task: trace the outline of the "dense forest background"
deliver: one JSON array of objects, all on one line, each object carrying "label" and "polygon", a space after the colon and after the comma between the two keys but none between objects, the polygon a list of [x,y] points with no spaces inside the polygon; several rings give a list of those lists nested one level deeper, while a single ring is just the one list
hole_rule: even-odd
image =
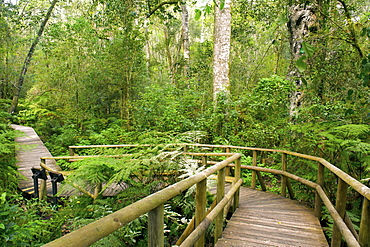
[{"label": "dense forest background", "polygon": [[[166,136],[170,139],[184,132],[198,133],[198,137],[188,139],[197,142],[285,149],[322,157],[365,183],[369,181],[370,161],[370,5],[368,0],[318,0],[314,1],[286,0],[233,0],[229,9],[229,0],[221,1],[97,0],[66,0],[56,1],[24,0],[14,1],[0,0],[0,71],[1,165],[9,171],[8,183],[0,186],[12,194],[16,187],[12,139],[15,135],[6,124],[15,123],[34,127],[54,156],[67,154],[69,145],[142,143],[155,142]],[[214,53],[220,34],[217,28],[224,24],[231,25],[230,38],[226,43],[230,53],[225,63],[220,65]],[[227,80],[220,92],[214,72],[218,67],[225,68],[228,64]],[[214,12],[231,11],[231,19],[220,19]]]}]

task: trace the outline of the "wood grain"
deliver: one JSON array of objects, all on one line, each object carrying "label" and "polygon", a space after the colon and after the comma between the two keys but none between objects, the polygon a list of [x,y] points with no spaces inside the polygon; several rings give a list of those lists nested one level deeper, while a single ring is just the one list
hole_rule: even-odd
[{"label": "wood grain", "polygon": [[328,245],[319,222],[311,210],[301,205],[297,202],[275,194],[249,189],[243,187],[241,190],[239,207],[231,218],[216,245],[218,247],[226,246],[230,247],[235,246],[329,246]]}]

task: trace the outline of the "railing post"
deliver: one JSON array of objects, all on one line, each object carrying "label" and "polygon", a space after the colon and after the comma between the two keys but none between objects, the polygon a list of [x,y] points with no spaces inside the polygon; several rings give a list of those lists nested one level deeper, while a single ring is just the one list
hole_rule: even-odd
[{"label": "railing post", "polygon": [[[205,179],[196,184],[196,198],[195,219],[195,228],[203,221],[206,215],[206,199],[207,183],[207,179]],[[202,234],[194,246],[197,247],[204,247],[205,243],[205,234]]]},{"label": "railing post", "polygon": [[[256,188],[256,171],[252,170],[252,177],[251,184],[251,188],[254,189]],[[255,150],[253,150],[253,153],[252,166],[257,166],[257,151]]]},{"label": "railing post", "polygon": [[[225,194],[225,167],[218,171],[217,186],[217,196],[216,201],[217,199],[217,204],[222,200]],[[223,209],[216,217],[215,222],[214,238],[214,242],[215,244],[222,235],[223,225]]]},{"label": "railing post", "polygon": [[70,156],[74,156],[75,154],[74,149],[70,147],[69,150],[69,154]]},{"label": "railing post", "polygon": [[361,218],[360,228],[359,237],[359,242],[362,247],[370,247],[370,201],[366,198],[364,198],[362,211]]},{"label": "railing post", "polygon": [[[226,176],[229,176],[230,174],[230,170],[231,168],[230,167],[226,167]],[[225,150],[226,153],[230,153],[231,152],[231,148],[230,147],[226,147]]]},{"label": "railing post", "polygon": [[205,169],[207,166],[207,156],[202,156],[202,165]]},{"label": "railing post", "polygon": [[[281,182],[281,193],[283,197],[286,197],[287,178],[288,177],[282,176],[281,177],[282,181]],[[287,171],[287,155],[286,153],[282,153],[282,169],[283,171]]]},{"label": "railing post", "polygon": [[[336,199],[336,210],[342,219],[344,220],[345,212],[346,208],[347,192],[348,186],[346,182],[345,182],[340,178],[338,178],[337,198]],[[332,236],[331,247],[334,247],[341,246],[342,236],[337,225],[334,222]]]},{"label": "railing post", "polygon": [[[241,177],[241,157],[240,157],[236,160],[235,171],[235,182],[239,181],[239,180]],[[239,200],[240,194],[240,190],[238,187],[238,189],[234,195],[233,206],[233,213],[239,206]]]},{"label": "railing post", "polygon": [[[320,221],[322,213],[321,215],[321,213],[323,202],[320,196],[316,190],[315,195],[315,205],[314,214]],[[318,165],[317,180],[317,184],[324,188],[324,167],[320,162]]]},{"label": "railing post", "polygon": [[154,209],[148,212],[148,246],[151,247],[163,247],[164,245],[164,204],[160,205]]},{"label": "railing post", "polygon": [[[39,199],[42,200],[44,200],[47,194],[47,191],[46,180],[42,179],[40,183],[39,195]],[[46,160],[45,159],[41,159],[41,163],[46,164]]]}]

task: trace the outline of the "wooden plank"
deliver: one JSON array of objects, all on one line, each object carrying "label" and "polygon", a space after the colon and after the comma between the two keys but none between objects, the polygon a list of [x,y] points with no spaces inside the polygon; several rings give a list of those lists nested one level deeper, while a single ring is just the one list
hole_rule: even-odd
[{"label": "wooden plank", "polygon": [[[30,194],[34,194],[34,188],[31,167],[40,168],[40,158],[45,158],[46,165],[56,171],[60,171],[61,169],[56,163],[56,162],[37,134],[33,128],[19,125],[12,124],[11,127],[24,133],[23,135],[15,138],[15,141],[20,145],[16,152],[17,158],[17,164],[19,173],[21,174],[18,185],[21,190],[25,193]],[[103,192],[103,196],[113,196],[127,188],[127,185],[123,183],[119,184],[117,183],[113,183]],[[59,196],[81,195],[81,192],[76,192],[76,189],[72,188],[68,189],[65,189],[63,193]],[[52,197],[52,186],[49,178],[46,185],[47,189],[47,195]],[[39,188],[41,183],[39,182]],[[93,190],[89,191],[93,193]],[[60,184],[57,185],[60,187]]]},{"label": "wooden plank", "polygon": [[318,220],[313,214],[311,210],[299,204],[299,203],[275,194],[250,189],[242,187],[241,189],[239,209],[237,209],[224,230],[222,238],[217,242],[216,247],[231,246],[328,246],[327,242],[324,235]]},{"label": "wooden plank", "polygon": [[[17,158],[17,162],[18,170],[21,175],[19,182],[19,187],[22,191],[25,190],[25,192],[30,194],[33,193],[33,189],[29,191],[29,188],[33,188],[33,183],[31,167],[40,168],[40,157],[51,157],[50,153],[36,133],[33,128],[19,125],[12,124],[11,127],[24,133],[24,136],[16,137],[15,140],[20,145],[16,152]],[[48,160],[47,165],[51,167],[56,170],[61,170],[54,160]],[[47,194],[50,195],[52,194],[50,180],[47,183]]]}]

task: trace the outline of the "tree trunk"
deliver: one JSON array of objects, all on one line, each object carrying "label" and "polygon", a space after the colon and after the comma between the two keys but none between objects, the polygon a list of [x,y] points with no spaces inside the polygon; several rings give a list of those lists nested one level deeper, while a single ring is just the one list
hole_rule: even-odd
[{"label": "tree trunk", "polygon": [[181,6],[182,12],[182,32],[183,50],[183,54],[185,62],[184,67],[184,72],[185,76],[188,76],[189,68],[190,51],[189,38],[189,22],[187,6],[185,0]]},{"label": "tree trunk", "polygon": [[16,86],[13,98],[9,111],[11,114],[15,112],[18,105],[19,98],[23,85],[24,80],[30,63],[32,57],[36,47],[39,42],[44,30],[47,23],[55,6],[58,1],[59,0],[53,0],[46,14],[44,19],[41,24],[36,37],[32,44],[25,60],[19,77]]},{"label": "tree trunk", "polygon": [[302,4],[298,4],[296,5],[292,5],[289,9],[289,15],[288,28],[290,35],[290,46],[292,63],[290,72],[288,73],[288,77],[295,81],[296,85],[296,91],[292,94],[291,98],[290,113],[291,117],[297,116],[298,107],[302,104],[303,92],[301,91],[302,81],[302,77],[299,71],[295,65],[295,63],[301,56],[301,50],[304,39],[310,33],[310,28],[316,21],[315,11],[313,7]]},{"label": "tree trunk", "polygon": [[218,0],[215,9],[214,37],[214,49],[213,72],[213,99],[216,103],[219,93],[230,94],[229,69],[230,40],[231,34],[231,0],[225,0],[224,8],[220,9],[220,1]]}]

